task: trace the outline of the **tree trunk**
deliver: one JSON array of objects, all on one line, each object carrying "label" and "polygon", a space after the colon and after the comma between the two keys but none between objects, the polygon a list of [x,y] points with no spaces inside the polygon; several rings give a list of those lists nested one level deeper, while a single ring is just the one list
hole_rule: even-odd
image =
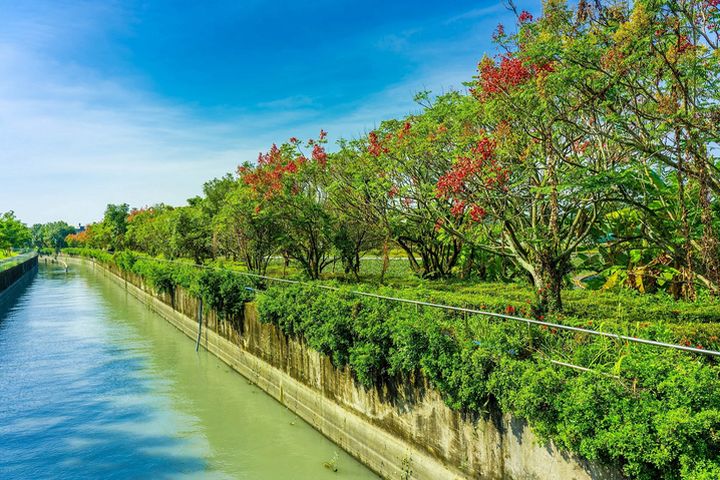
[{"label": "tree trunk", "polygon": [[539,315],[547,313],[552,313],[561,312],[563,308],[561,291],[562,292],[564,277],[568,270],[569,264],[566,259],[558,259],[551,255],[547,254],[541,254],[538,262],[531,274],[536,292],[537,305],[535,313]]},{"label": "tree trunk", "polygon": [[[683,152],[679,152],[678,157],[678,168],[676,174],[678,185],[678,199],[681,209],[682,234],[685,241],[683,246],[684,258],[683,257],[684,265],[680,267],[681,277],[681,287],[678,293],[681,297],[688,299],[695,299],[694,277],[692,255],[692,241],[689,224],[687,203],[685,195],[684,160]],[[680,133],[676,129],[676,142],[680,145]]]},{"label": "tree trunk", "polygon": [[700,205],[701,211],[701,220],[703,227],[703,232],[701,240],[701,256],[703,267],[705,277],[714,285],[713,294],[717,295],[720,284],[720,261],[718,258],[718,239],[714,227],[714,215],[711,202],[707,168],[705,160],[696,155],[695,158],[696,167],[698,171]]},{"label": "tree trunk", "polygon": [[380,277],[380,284],[383,284],[386,273],[389,267],[389,239],[386,237],[383,244],[383,263],[381,272]]}]

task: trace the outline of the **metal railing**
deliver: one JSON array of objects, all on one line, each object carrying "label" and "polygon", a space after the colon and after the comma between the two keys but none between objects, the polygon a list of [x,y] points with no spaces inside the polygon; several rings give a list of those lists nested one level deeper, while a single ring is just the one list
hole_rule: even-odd
[{"label": "metal railing", "polygon": [[[150,260],[205,269],[224,270],[247,277],[289,284],[294,284],[334,291],[343,292],[388,301],[427,307],[512,321],[551,328],[613,339],[621,341],[648,345],[694,353],[709,356],[720,357],[720,351],[699,348],[664,342],[638,337],[560,324],[552,322],[469,308],[427,302],[397,297],[393,297],[356,290],[348,290],[321,284],[268,276],[234,270],[221,267],[203,265],[156,258]],[[582,370],[586,367],[577,367]]]}]

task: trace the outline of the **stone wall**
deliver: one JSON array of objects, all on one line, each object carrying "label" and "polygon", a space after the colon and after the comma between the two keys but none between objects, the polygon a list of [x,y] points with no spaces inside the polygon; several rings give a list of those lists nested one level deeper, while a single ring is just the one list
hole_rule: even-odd
[{"label": "stone wall", "polygon": [[[439,394],[430,388],[424,378],[411,378],[380,388],[366,389],[356,382],[349,370],[335,368],[327,357],[309,348],[301,339],[289,338],[273,325],[259,323],[253,303],[248,304],[243,318],[230,322],[220,320],[214,312],[207,313],[203,321],[202,346],[232,367],[384,478],[391,479],[494,479],[581,480],[622,478],[617,473],[559,451],[551,444],[541,444],[525,422],[492,410],[479,418],[468,418],[446,406]],[[179,287],[172,295],[155,292],[139,277],[120,271],[113,264],[105,267],[93,263],[93,268],[117,282],[194,340],[198,332],[198,300]],[[69,259],[68,261],[91,263],[86,260]]]}]

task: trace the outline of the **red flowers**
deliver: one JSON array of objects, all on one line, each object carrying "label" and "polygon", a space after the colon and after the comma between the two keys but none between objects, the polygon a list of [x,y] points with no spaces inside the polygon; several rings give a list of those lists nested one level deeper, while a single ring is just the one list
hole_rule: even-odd
[{"label": "red flowers", "polygon": [[528,12],[524,10],[520,13],[518,19],[520,23],[525,23],[530,22],[534,19],[533,15]]},{"label": "red flowers", "polygon": [[695,47],[694,46],[690,39],[687,35],[684,35],[680,37],[678,46],[677,50],[679,54],[685,53],[686,52],[690,50]]},{"label": "red flowers", "polygon": [[488,162],[494,165],[495,142],[484,136],[472,150],[472,157],[459,157],[449,172],[439,178],[437,183],[438,197],[448,197],[454,194],[458,194],[464,190],[466,180],[482,172]]},{"label": "red flowers", "polygon": [[492,139],[483,135],[471,151],[469,156],[459,157],[450,170],[439,178],[436,186],[437,190],[436,197],[443,199],[449,199],[453,201],[450,212],[454,217],[458,218],[467,214],[472,222],[479,223],[484,220],[488,213],[482,205],[472,202],[476,194],[483,189],[492,195],[505,195],[507,191],[506,183],[510,175],[510,171],[499,163],[496,157],[496,142]]},{"label": "red flowers", "polygon": [[[324,149],[321,145],[315,144],[313,148],[312,158],[319,163],[324,166],[327,161],[327,154]],[[321,133],[322,135],[322,130]]]},{"label": "red flowers", "polygon": [[[411,127],[411,123],[407,121],[403,124],[402,130],[397,134],[397,139],[402,139],[406,136],[410,134]],[[389,136],[387,139],[390,140]]]},{"label": "red flowers", "polygon": [[473,149],[473,152],[479,156],[483,161],[491,159],[493,157],[496,145],[495,146],[495,142],[484,136],[477,144]]},{"label": "red flowers", "polygon": [[[300,152],[299,147],[300,141],[295,137],[291,137],[288,144],[279,147],[275,144],[265,153],[259,153],[256,167],[242,166],[238,167],[237,172],[241,180],[263,199],[268,200],[284,191],[292,193],[297,191],[297,175],[301,174],[305,167],[309,165],[309,160]],[[311,156],[313,161],[322,166],[326,165],[328,155],[323,146],[324,141],[318,142],[310,140],[306,144],[313,147]],[[321,130],[321,139],[325,139],[326,133]]]},{"label": "red flowers", "polygon": [[464,201],[460,200],[455,200],[452,206],[450,211],[453,216],[458,217],[459,217],[464,214],[466,205]]},{"label": "red flowers", "polygon": [[487,59],[479,64],[480,81],[483,93],[488,94],[493,94],[498,93],[522,83],[529,79],[532,75],[529,69],[525,67],[520,59],[507,55],[501,57],[499,65],[497,65],[491,60]]},{"label": "red flowers", "polygon": [[473,205],[470,209],[470,215],[471,219],[475,222],[481,222],[483,219],[487,214],[487,212],[481,207],[477,205]]},{"label": "red flowers", "polygon": [[480,95],[490,95],[509,90],[512,88],[525,82],[531,78],[543,72],[551,72],[554,70],[551,63],[532,65],[526,64],[523,60],[513,56],[513,54],[501,55],[499,64],[488,58],[484,58],[478,66],[479,78],[481,89]]},{"label": "red flowers", "polygon": [[377,157],[384,153],[388,153],[388,149],[382,146],[379,141],[377,134],[373,130],[368,136],[369,145],[368,148],[368,152],[373,156]]}]

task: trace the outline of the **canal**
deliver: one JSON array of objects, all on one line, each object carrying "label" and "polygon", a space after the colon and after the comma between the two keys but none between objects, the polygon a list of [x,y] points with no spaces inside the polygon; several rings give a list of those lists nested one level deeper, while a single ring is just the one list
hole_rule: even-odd
[{"label": "canal", "polygon": [[62,268],[41,266],[35,278],[0,297],[0,479],[48,478],[184,478],[299,479],[369,479],[378,477],[296,416],[207,352],[195,353],[193,342],[107,278],[94,274],[89,267],[72,266],[67,275]]}]

